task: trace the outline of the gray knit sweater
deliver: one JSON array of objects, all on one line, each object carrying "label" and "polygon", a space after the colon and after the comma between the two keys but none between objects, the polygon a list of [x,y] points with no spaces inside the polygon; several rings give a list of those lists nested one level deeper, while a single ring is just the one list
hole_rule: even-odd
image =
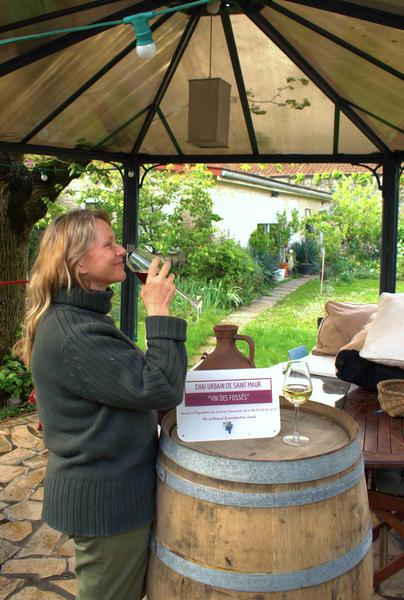
[{"label": "gray knit sweater", "polygon": [[100,292],[76,288],[70,291],[59,290],[54,293],[51,306],[41,319],[34,343],[32,362],[32,370],[37,396],[39,416],[43,426],[45,444],[49,451],[42,518],[53,528],[71,535],[89,536],[119,534],[149,522],[154,518],[155,457],[157,442],[155,409],[166,408],[179,404],[182,398],[187,362],[185,346],[186,321],[172,317],[150,317],[146,318],[147,353],[143,354],[130,340],[117,329],[107,314],[111,307],[112,291]]}]

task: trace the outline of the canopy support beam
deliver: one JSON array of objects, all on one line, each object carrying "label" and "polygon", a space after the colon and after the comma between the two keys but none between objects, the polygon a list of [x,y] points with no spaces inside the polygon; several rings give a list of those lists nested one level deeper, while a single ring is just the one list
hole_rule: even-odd
[{"label": "canopy support beam", "polygon": [[245,13],[250,19],[298,68],[302,70],[305,74],[347,117],[386,157],[393,155],[390,150],[383,141],[340,96],[329,84],[280,32],[261,14],[251,9],[245,0],[238,0]]},{"label": "canopy support beam", "polygon": [[[5,62],[0,64],[0,76],[6,75],[28,65],[50,56],[66,48],[99,34],[103,29],[93,29],[86,31],[78,31],[62,35],[51,41],[38,46],[22,54],[10,59]],[[149,0],[145,0],[123,10],[108,15],[108,20],[118,20],[131,15],[135,12],[140,12],[147,9],[150,3]],[[106,20],[103,18],[88,24],[97,24],[102,23]],[[105,30],[110,29],[112,26],[105,26]]]},{"label": "canopy support beam", "polygon": [[389,13],[391,12],[371,8],[346,2],[345,0],[321,0],[289,0],[292,2],[305,5],[335,13],[352,17],[378,24],[384,25],[389,27],[403,29],[404,27],[404,19],[399,19],[397,14]]},{"label": "canopy support beam", "polygon": [[[123,244],[128,252],[133,251],[138,242],[138,224],[139,202],[139,162],[130,160],[125,162],[124,166],[123,183],[124,197],[123,220]],[[122,285],[121,294],[120,325],[122,332],[135,342],[137,339],[137,295],[138,285],[136,277],[132,273],[127,273],[127,276]]]},{"label": "canopy support beam", "polygon": [[251,115],[242,71],[230,18],[228,12],[222,12],[221,14],[222,24],[226,40],[239,95],[241,105],[250,143],[251,149],[253,154],[259,155],[259,151],[253,121]]},{"label": "canopy support beam", "polygon": [[383,171],[382,194],[383,199],[382,210],[382,228],[381,251],[380,274],[380,284],[379,289],[380,293],[385,292],[395,293],[396,289],[396,275],[397,253],[398,231],[399,199],[400,163],[398,160],[385,160],[383,163]]}]

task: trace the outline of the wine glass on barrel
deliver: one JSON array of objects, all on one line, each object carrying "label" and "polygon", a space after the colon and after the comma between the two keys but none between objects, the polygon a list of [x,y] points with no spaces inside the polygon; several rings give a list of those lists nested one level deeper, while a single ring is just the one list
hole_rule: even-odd
[{"label": "wine glass on barrel", "polygon": [[[132,252],[128,253],[126,263],[128,267],[138,278],[143,284],[146,282],[149,268],[152,261],[155,257],[152,253],[143,248],[135,248]],[[196,312],[197,318],[200,317],[202,310],[202,297],[199,296],[194,300],[176,288],[176,293],[187,302],[189,303]],[[160,267],[164,264],[164,260],[160,259]]]},{"label": "wine glass on barrel", "polygon": [[299,407],[308,400],[312,393],[312,385],[308,366],[305,361],[290,361],[287,366],[282,387],[283,395],[290,403],[294,405],[295,416],[294,423],[294,433],[283,436],[283,441],[288,444],[298,446],[305,445],[310,442],[310,438],[299,433]]}]

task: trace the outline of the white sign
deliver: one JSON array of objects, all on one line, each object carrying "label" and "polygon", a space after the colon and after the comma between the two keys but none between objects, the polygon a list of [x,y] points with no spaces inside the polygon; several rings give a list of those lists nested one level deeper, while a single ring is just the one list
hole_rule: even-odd
[{"label": "white sign", "polygon": [[272,380],[268,369],[232,369],[230,370],[189,371],[187,375],[183,402],[177,408],[177,430],[179,438],[187,442],[198,441],[274,437],[280,430],[279,390],[274,390]]}]

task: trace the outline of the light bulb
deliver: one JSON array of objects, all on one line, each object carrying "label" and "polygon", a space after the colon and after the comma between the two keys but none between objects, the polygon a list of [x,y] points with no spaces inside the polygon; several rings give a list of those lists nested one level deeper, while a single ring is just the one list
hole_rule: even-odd
[{"label": "light bulb", "polygon": [[48,175],[45,173],[43,172],[42,171],[40,176],[42,181],[47,181],[48,179]]},{"label": "light bulb", "polygon": [[153,42],[150,43],[145,45],[141,45],[137,44],[136,47],[136,51],[139,57],[144,59],[153,58],[156,52],[156,44]]},{"label": "light bulb", "polygon": [[136,173],[132,170],[128,170],[127,174],[129,178],[133,178],[135,174]]},{"label": "light bulb", "polygon": [[151,29],[149,25],[149,20],[157,14],[152,11],[150,11],[126,17],[123,18],[123,22],[131,25],[135,31],[136,39],[136,49],[138,56],[145,59],[152,58],[156,52],[156,46],[153,40]]}]

